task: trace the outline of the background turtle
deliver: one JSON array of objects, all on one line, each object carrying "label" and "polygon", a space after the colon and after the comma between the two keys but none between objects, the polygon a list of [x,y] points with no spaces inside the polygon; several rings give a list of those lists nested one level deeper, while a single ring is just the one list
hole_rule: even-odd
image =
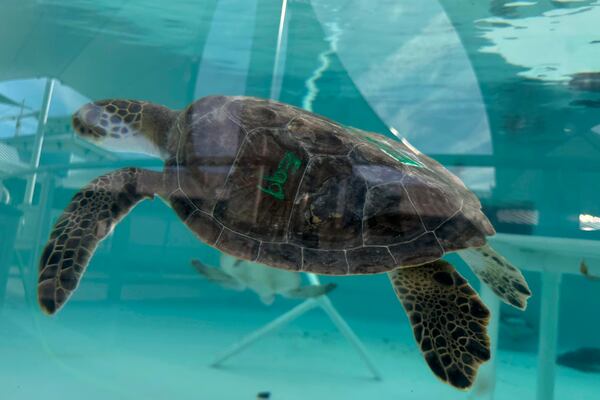
[{"label": "background turtle", "polygon": [[100,101],[83,106],[72,118],[77,134],[99,145],[121,151],[150,153],[165,159],[165,169],[159,172],[135,168],[119,169],[95,179],[77,193],[57,221],[41,257],[38,290],[39,303],[46,313],[56,313],[75,289],[97,245],[139,201],[159,195],[203,242],[235,257],[283,269],[336,275],[387,273],[413,327],[415,337],[431,370],[441,379],[461,389],[471,386],[479,365],[491,357],[487,328],[489,312],[472,288],[449,263],[440,259],[447,252],[458,251],[479,277],[506,302],[523,309],[530,292],[521,273],[486,244],[486,236],[496,233],[480,209],[480,202],[456,176],[406,143],[341,125],[327,119],[285,104],[256,98],[215,96],[202,98],[180,112],[143,101],[114,100]]},{"label": "background turtle", "polygon": [[583,372],[594,373],[600,373],[600,348],[587,347],[583,347],[575,350],[565,352],[559,355],[556,360],[557,364],[578,370]]},{"label": "background turtle", "polygon": [[333,283],[322,285],[313,285],[301,286],[301,277],[300,273],[287,270],[273,268],[257,263],[236,258],[221,252],[220,261],[220,268],[209,267],[197,260],[192,260],[192,264],[196,271],[208,280],[224,287],[240,291],[248,288],[256,293],[264,304],[269,305],[273,303],[276,294],[289,298],[304,299],[321,296],[331,291],[337,286]]}]

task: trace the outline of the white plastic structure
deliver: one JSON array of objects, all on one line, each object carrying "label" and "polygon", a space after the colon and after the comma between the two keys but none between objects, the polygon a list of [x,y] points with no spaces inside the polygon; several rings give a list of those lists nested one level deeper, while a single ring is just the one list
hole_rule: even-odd
[{"label": "white plastic structure", "polygon": [[[35,169],[39,167],[45,134],[45,130],[47,122],[55,84],[55,79],[49,78],[46,83],[43,100],[38,119],[37,129],[34,144],[33,146],[30,166]],[[37,177],[37,172],[34,172],[27,181],[24,199],[24,203],[28,205],[32,205]]]},{"label": "white plastic structure", "polygon": [[561,278],[563,274],[579,274],[578,265],[582,259],[595,263],[600,263],[600,248],[595,241],[591,240],[515,235],[497,234],[492,241],[495,248],[499,250],[518,265],[527,270],[539,272],[541,277],[541,291],[533,294],[541,299],[540,323],[538,348],[536,396],[536,400],[551,400],[555,398],[555,387],[557,343],[558,336],[560,289]]},{"label": "white plastic structure", "polygon": [[23,280],[22,284],[25,292],[26,299],[33,295],[34,291],[31,285],[31,279],[37,272],[37,262],[42,242],[42,235],[44,228],[48,224],[51,210],[48,206],[48,197],[52,188],[49,184],[50,179],[47,175],[41,184],[42,189],[38,205],[34,208],[33,201],[37,182],[39,177],[37,171],[39,167],[46,131],[46,127],[53,96],[56,81],[52,78],[47,78],[41,107],[39,112],[37,128],[33,145],[31,158],[29,166],[33,171],[27,180],[23,202],[23,208],[25,211],[21,221],[20,234],[22,235],[27,233],[25,224],[32,226],[33,238],[32,244],[33,246],[29,265],[29,269],[21,264],[20,269],[20,275]]},{"label": "white plastic structure", "polygon": [[[382,376],[369,356],[365,347],[349,325],[339,313],[328,297],[324,295],[317,298],[308,299],[269,323],[244,337],[238,342],[233,344],[214,360],[211,366],[216,367],[221,365],[227,360],[250,346],[257,340],[294,320],[300,316],[314,308],[319,307],[326,313],[340,332],[347,338],[376,380],[381,380]],[[283,72],[285,64],[285,51],[281,52],[287,45],[287,20],[286,16],[287,6],[287,0],[283,0],[279,25],[274,69],[271,90],[271,98],[278,99],[280,92]],[[311,284],[316,285],[321,284],[317,275],[308,272],[307,277]]]},{"label": "white plastic structure", "polygon": [[[311,298],[306,300],[294,308],[255,331],[242,338],[239,342],[235,343],[227,349],[212,362],[210,366],[217,367],[223,364],[226,360],[239,353],[262,337],[291,322],[303,314],[314,308],[319,307],[327,314],[337,328],[348,340],[353,346],[373,376],[375,380],[381,380],[382,376],[368,354],[365,347],[349,325],[339,313],[328,297],[325,295],[315,298]],[[316,285],[320,284],[318,277],[314,274],[307,274],[311,284]]]}]

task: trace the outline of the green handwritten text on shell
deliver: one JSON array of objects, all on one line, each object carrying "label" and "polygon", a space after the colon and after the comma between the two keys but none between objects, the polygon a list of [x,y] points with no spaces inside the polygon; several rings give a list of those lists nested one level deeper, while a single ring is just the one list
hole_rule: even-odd
[{"label": "green handwritten text on shell", "polygon": [[278,200],[285,200],[284,186],[287,181],[290,174],[295,174],[301,166],[301,160],[293,152],[287,152],[281,160],[275,173],[271,176],[265,176],[262,181],[266,182],[264,187],[260,185],[257,186],[260,190]]}]

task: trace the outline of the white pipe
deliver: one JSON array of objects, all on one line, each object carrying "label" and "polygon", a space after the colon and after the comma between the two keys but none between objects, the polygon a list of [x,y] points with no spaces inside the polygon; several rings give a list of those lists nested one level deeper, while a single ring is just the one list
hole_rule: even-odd
[{"label": "white pipe", "polygon": [[[31,168],[36,169],[39,167],[44,139],[46,126],[54,88],[55,84],[55,79],[49,78],[46,83],[44,95],[41,109],[40,109],[36,134],[32,151],[32,155],[30,163]],[[32,205],[35,190],[35,186],[37,179],[37,174],[35,171],[28,180],[27,182],[24,199],[24,203],[27,205]]]},{"label": "white pipe", "polygon": [[547,270],[541,274],[542,282],[540,325],[538,356],[538,368],[537,389],[536,400],[552,400],[554,396],[556,361],[556,349],[558,333],[559,303],[561,274],[555,271]]},{"label": "white pipe", "polygon": [[287,9],[287,0],[283,0],[282,5],[277,40],[275,57],[270,94],[270,98],[275,100],[279,99],[281,89],[284,67],[285,69],[285,49],[287,46],[287,23],[286,19]]},{"label": "white pipe", "polygon": [[230,358],[248,347],[262,337],[288,323],[292,321],[301,315],[318,305],[314,299],[308,299],[294,308],[257,330],[242,338],[239,342],[235,343],[227,349],[212,362],[211,366],[217,367]]},{"label": "white pipe", "polygon": [[341,315],[340,315],[327,296],[322,296],[316,299],[321,307],[327,314],[338,329],[354,347],[372,374],[375,380],[382,380],[382,376],[381,374],[372,361],[365,347],[357,336]]}]

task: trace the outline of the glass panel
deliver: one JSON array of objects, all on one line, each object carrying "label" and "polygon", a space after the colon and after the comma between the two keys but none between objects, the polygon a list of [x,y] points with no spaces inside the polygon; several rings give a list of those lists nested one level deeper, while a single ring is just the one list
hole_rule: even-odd
[{"label": "glass panel", "polygon": [[[600,391],[600,320],[594,317],[600,307],[600,119],[600,70],[599,1],[496,1],[486,2],[369,0],[146,0],[24,0],[0,5],[0,297],[3,398],[97,398],[336,399],[375,398],[588,399]],[[526,311],[503,303],[521,306],[532,291]],[[521,268],[527,286],[511,265]],[[472,385],[468,394],[454,388]]]}]

